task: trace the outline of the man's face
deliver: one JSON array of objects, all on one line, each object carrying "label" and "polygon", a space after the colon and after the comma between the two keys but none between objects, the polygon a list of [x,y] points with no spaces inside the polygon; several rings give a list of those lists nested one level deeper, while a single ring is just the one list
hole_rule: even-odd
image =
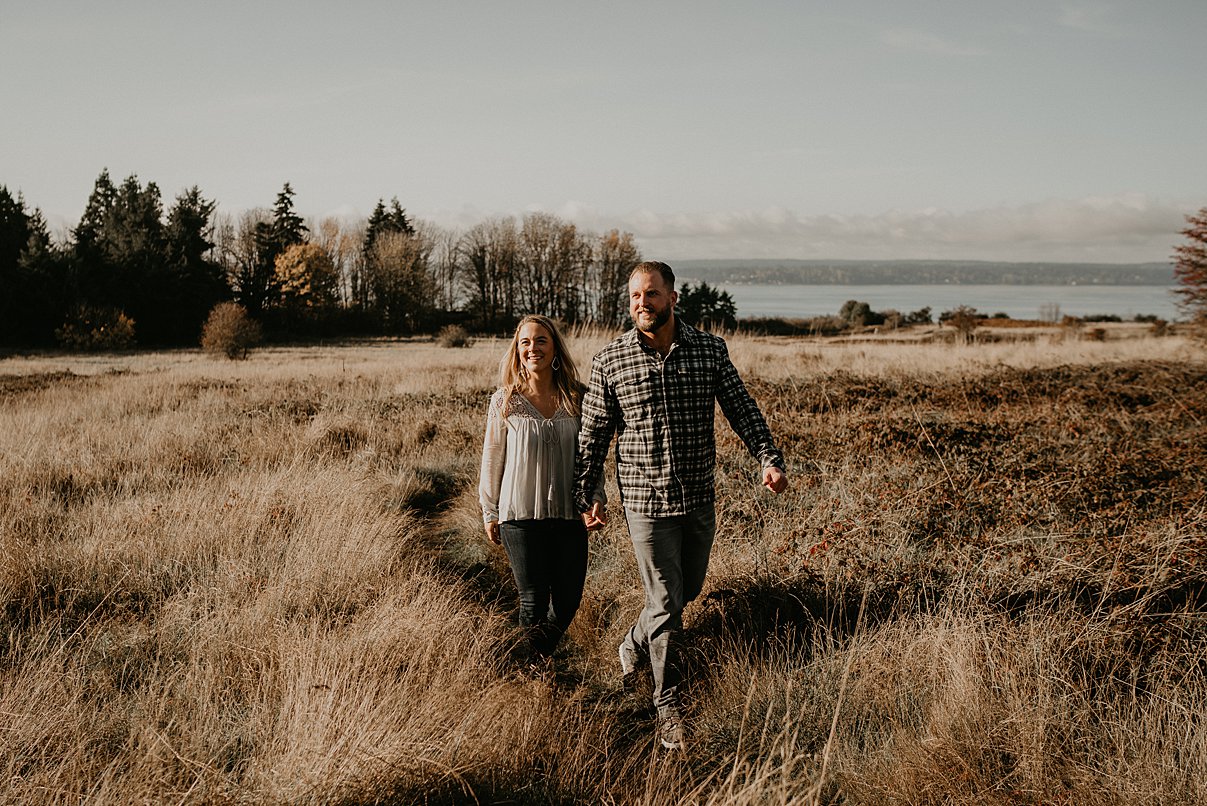
[{"label": "man's face", "polygon": [[677,299],[677,292],[668,289],[660,273],[655,272],[638,272],[631,277],[628,286],[631,317],[637,329],[651,334],[657,331],[671,319],[673,309]]}]

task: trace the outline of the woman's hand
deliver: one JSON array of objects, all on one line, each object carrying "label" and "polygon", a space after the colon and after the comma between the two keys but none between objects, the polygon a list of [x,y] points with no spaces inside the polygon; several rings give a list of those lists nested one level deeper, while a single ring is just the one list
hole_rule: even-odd
[{"label": "woman's hand", "polygon": [[487,538],[493,545],[501,545],[501,539],[499,525],[498,521],[490,521],[485,523],[485,530]]},{"label": "woman's hand", "polygon": [[588,531],[596,531],[600,530],[607,525],[607,515],[605,509],[599,502],[595,502],[589,511],[582,513],[582,519]]}]

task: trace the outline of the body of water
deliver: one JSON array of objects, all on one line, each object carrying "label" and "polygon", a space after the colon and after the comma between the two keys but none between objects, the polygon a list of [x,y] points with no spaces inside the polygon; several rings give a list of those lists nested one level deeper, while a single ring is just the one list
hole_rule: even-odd
[{"label": "body of water", "polygon": [[936,320],[940,313],[965,305],[987,315],[1002,312],[1015,319],[1040,319],[1058,305],[1058,316],[1070,315],[1080,317],[1107,314],[1129,319],[1139,314],[1155,315],[1172,322],[1179,316],[1171,289],[1159,286],[1066,286],[982,285],[772,285],[716,284],[716,288],[729,292],[736,305],[738,318],[763,317],[804,318],[837,314],[845,301],[854,300],[868,303],[873,311],[893,309],[905,314],[928,307]]}]

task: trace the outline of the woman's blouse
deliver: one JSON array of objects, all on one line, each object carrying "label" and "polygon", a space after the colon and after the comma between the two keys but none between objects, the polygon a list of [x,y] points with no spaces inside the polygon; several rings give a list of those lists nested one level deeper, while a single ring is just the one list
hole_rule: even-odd
[{"label": "woman's blouse", "polygon": [[499,389],[492,395],[487,418],[480,475],[479,496],[485,522],[552,518],[575,519],[580,517],[573,500],[574,467],[580,419],[559,407],[552,418],[547,418],[520,392],[513,393],[504,412],[504,390]]}]

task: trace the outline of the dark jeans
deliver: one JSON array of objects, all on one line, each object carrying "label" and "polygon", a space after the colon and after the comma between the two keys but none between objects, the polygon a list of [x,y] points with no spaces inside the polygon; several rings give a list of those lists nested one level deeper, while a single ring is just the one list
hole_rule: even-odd
[{"label": "dark jeans", "polygon": [[580,604],[584,587],[588,553],[586,528],[580,519],[541,519],[500,522],[500,535],[509,558],[519,595],[519,624],[527,629],[533,652],[539,656],[551,655],[573,618]]}]

